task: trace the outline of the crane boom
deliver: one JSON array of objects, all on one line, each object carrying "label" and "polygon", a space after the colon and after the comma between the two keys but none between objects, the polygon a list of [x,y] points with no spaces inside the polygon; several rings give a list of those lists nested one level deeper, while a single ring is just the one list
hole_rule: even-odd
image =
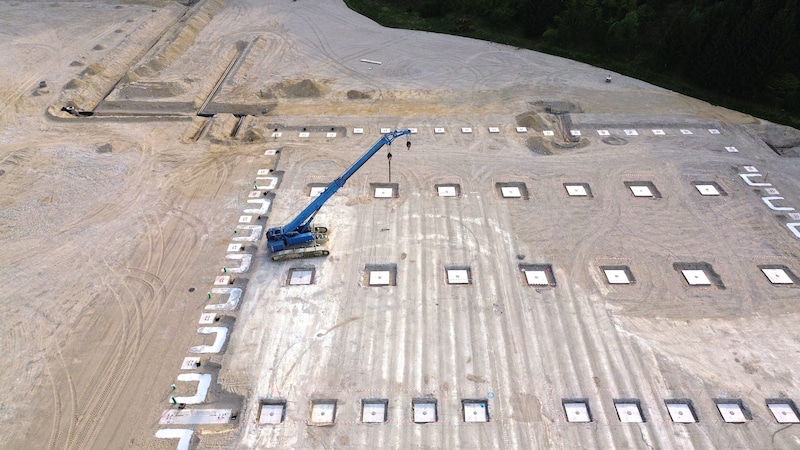
[{"label": "crane boom", "polygon": [[[327,240],[325,233],[327,229],[320,227],[312,227],[311,223],[314,217],[321,208],[346,182],[356,172],[376,153],[385,145],[390,145],[396,138],[410,134],[411,130],[405,129],[403,130],[395,130],[385,134],[350,167],[340,176],[330,183],[323,192],[310,203],[293,219],[287,224],[281,227],[274,227],[269,229],[266,234],[270,250],[273,254],[272,260],[290,259],[309,256],[328,255],[327,251],[315,248],[318,244]],[[278,252],[287,252],[285,258]],[[300,247],[300,250],[291,250]],[[308,253],[303,249],[309,249]]]}]

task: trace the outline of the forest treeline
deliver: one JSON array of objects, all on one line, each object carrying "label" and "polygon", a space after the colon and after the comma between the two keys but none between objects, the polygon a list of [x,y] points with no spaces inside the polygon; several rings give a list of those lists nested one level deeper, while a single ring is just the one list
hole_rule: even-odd
[{"label": "forest treeline", "polygon": [[[400,26],[430,22],[449,25],[450,30],[435,30],[475,36],[478,29],[490,29],[503,35],[516,34],[541,46],[592,55],[592,64],[605,57],[629,67],[638,67],[698,88],[703,91],[765,107],[797,126],[800,122],[800,13],[797,0],[535,0],[346,0],[353,9],[387,25]],[[391,16],[406,15],[405,19]]]}]

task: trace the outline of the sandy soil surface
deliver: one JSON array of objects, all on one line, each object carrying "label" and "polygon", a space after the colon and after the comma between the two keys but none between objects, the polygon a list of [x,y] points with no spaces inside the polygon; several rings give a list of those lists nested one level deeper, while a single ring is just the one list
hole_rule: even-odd
[{"label": "sandy soil surface", "polygon": [[[0,448],[176,448],[180,441],[155,437],[160,430],[189,429],[188,448],[790,448],[800,445],[798,429],[777,423],[764,403],[767,398],[800,398],[798,382],[798,284],[772,286],[759,267],[785,268],[790,277],[800,273],[798,242],[790,227],[800,200],[798,133],[634,80],[582,64],[511,47],[455,37],[384,28],[348,10],[341,1],[201,1],[191,6],[166,2],[0,2],[0,264],[7,278],[0,300],[4,321],[0,350],[7,357],[0,378]],[[329,258],[273,263],[260,234],[248,241],[249,228],[283,225],[309,201],[309,189],[334,179],[380,137],[380,128],[416,127],[411,150],[394,145],[391,181],[399,186],[395,199],[373,199],[375,183],[389,183],[385,149],[366,164],[322,210],[315,221],[330,227]],[[193,396],[199,384],[177,379],[187,373],[212,375],[207,398],[185,410],[228,409],[236,418],[217,425],[160,424],[164,411],[178,411],[169,398]],[[223,274],[243,293],[238,308],[218,311],[216,326],[229,329],[220,352],[195,355],[190,347],[213,344],[215,335],[197,333],[199,317],[225,299],[213,282]],[[689,425],[672,423],[663,400],[690,398],[701,422]],[[712,399],[741,399],[751,415],[745,424],[725,424]],[[362,424],[361,401],[366,398],[388,399],[386,423]],[[613,399],[639,399],[646,423],[620,423]],[[312,401],[335,398],[338,412],[333,427],[313,424]],[[588,400],[593,422],[568,423],[561,399]],[[436,398],[438,422],[414,424],[412,400]],[[461,402],[468,398],[487,402],[489,423],[465,423]],[[521,270],[533,264],[551,267],[554,286],[528,286]],[[286,400],[285,419],[278,425],[260,424],[261,403]],[[391,268],[394,286],[369,287],[369,267]],[[314,284],[296,287],[288,281],[292,269],[314,269]],[[711,286],[689,286],[680,269],[704,269]],[[627,269],[633,284],[609,284],[603,269]],[[447,284],[446,269],[469,269],[468,285]],[[587,183],[592,197],[569,198],[564,183]],[[625,183],[650,186],[659,198],[635,198]],[[725,195],[702,197],[692,183],[714,185]],[[439,197],[438,185],[459,186],[457,198]],[[522,198],[502,198],[502,186],[520,187]],[[181,369],[186,356],[199,356],[200,367]],[[252,258],[248,269],[235,272],[241,254]]]}]

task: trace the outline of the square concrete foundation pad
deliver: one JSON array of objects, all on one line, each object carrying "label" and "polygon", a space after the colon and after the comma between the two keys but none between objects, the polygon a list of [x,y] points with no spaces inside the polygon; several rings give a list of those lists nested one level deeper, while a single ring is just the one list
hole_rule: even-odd
[{"label": "square concrete foundation pad", "polygon": [[580,185],[567,185],[566,188],[567,192],[569,196],[586,196],[588,195],[586,190],[584,186]]},{"label": "square concrete foundation pad", "polygon": [[433,423],[437,421],[437,412],[436,410],[437,406],[435,402],[417,402],[413,404],[413,414],[415,423]]},{"label": "square concrete foundation pad", "polygon": [[610,284],[629,284],[630,282],[625,271],[625,270],[612,269],[604,270],[607,279]]},{"label": "square concrete foundation pad", "polygon": [[783,269],[761,269],[770,282],[774,284],[793,284],[793,280],[789,276]]},{"label": "square concrete foundation pad", "polygon": [[448,269],[447,272],[448,284],[469,284],[470,280],[468,271],[464,269]]},{"label": "square concrete foundation pad", "polygon": [[386,410],[387,406],[386,403],[364,403],[362,409],[362,423],[382,423],[386,421]]},{"label": "square concrete foundation pad", "polygon": [[281,423],[283,416],[285,404],[262,404],[259,419],[259,424],[277,424]]},{"label": "square concrete foundation pad", "polygon": [[438,190],[438,195],[441,197],[455,197],[456,195],[456,191],[455,186],[440,186],[436,189]]},{"label": "square concrete foundation pad", "polygon": [[336,407],[335,403],[329,403],[316,403],[312,404],[310,419],[310,422],[315,425],[329,425],[334,423],[335,419],[335,411]]},{"label": "square concrete foundation pad", "polygon": [[289,285],[310,285],[312,280],[313,270],[293,270],[291,276]]},{"label": "square concrete foundation pad", "polygon": [[716,196],[720,195],[720,194],[716,187],[712,185],[695,185],[696,188],[702,196]]},{"label": "square concrete foundation pad", "polygon": [[469,423],[472,422],[488,422],[488,413],[487,406],[485,402],[464,402],[463,405],[464,421]]},{"label": "square concrete foundation pad", "polygon": [[711,285],[711,283],[707,276],[703,270],[682,270],[681,272],[688,283],[693,286],[698,285]]},{"label": "square concrete foundation pad", "polygon": [[369,280],[369,286],[375,286],[390,285],[390,271],[370,271]]},{"label": "square concrete foundation pad", "polygon": [[519,198],[521,197],[521,193],[519,187],[512,186],[508,186],[506,187],[502,187],[501,190],[502,196],[505,198]]},{"label": "square concrete foundation pad", "polygon": [[740,404],[734,402],[730,403],[717,403],[717,407],[724,421],[728,423],[743,423],[747,422],[747,418],[745,416]]},{"label": "square concrete foundation pad", "polygon": [[591,418],[589,414],[588,408],[586,403],[582,402],[576,402],[574,403],[564,403],[563,405],[566,415],[567,421],[574,423],[584,423],[591,422]]},{"label": "square concrete foundation pad", "polygon": [[392,188],[375,188],[374,197],[377,198],[392,198],[394,193]]},{"label": "square concrete foundation pad", "polygon": [[634,403],[628,403],[620,402],[614,404],[617,411],[620,421],[624,423],[639,423],[643,422],[641,411],[638,404]]},{"label": "square concrete foundation pad", "polygon": [[635,197],[652,197],[653,195],[651,191],[648,186],[630,186],[630,189]]},{"label": "square concrete foundation pad", "polygon": [[671,418],[674,423],[695,423],[696,419],[689,405],[685,403],[671,403],[666,405]]},{"label": "square concrete foundation pad", "polygon": [[770,410],[778,423],[800,423],[800,419],[790,404],[786,403],[770,403],[767,405]]},{"label": "square concrete foundation pad", "polygon": [[550,285],[546,275],[545,271],[530,270],[526,270],[525,275],[528,285],[543,286]]}]

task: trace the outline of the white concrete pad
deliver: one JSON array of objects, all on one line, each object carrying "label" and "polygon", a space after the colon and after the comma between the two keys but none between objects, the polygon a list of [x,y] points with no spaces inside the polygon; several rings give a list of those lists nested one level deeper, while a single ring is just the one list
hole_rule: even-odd
[{"label": "white concrete pad", "polygon": [[327,187],[323,186],[313,186],[315,187],[311,187],[309,196],[312,197],[318,197],[321,193],[325,191]]},{"label": "white concrete pad", "polygon": [[448,284],[469,284],[470,280],[468,270],[462,269],[448,269],[447,274]]},{"label": "white concrete pad", "polygon": [[643,422],[641,411],[639,405],[635,403],[627,403],[619,402],[614,404],[617,411],[618,416],[621,422],[626,423],[639,423]]},{"label": "white concrete pad", "polygon": [[393,198],[394,194],[394,192],[392,188],[375,188],[374,197],[377,198]]},{"label": "white concrete pad", "polygon": [[797,415],[789,403],[770,403],[767,405],[770,410],[778,423],[800,423],[800,419]]},{"label": "white concrete pad", "polygon": [[649,187],[647,186],[630,186],[630,189],[635,197],[653,197],[653,195]]},{"label": "white concrete pad", "polygon": [[217,311],[222,310],[234,310],[238,307],[242,294],[242,288],[213,288],[211,294],[228,295],[228,300],[224,303],[206,305],[205,310],[213,310]]},{"label": "white concrete pad", "polygon": [[259,415],[258,424],[269,424],[273,425],[281,423],[284,415],[285,404],[262,404],[261,409]]},{"label": "white concrete pad", "polygon": [[566,185],[566,189],[569,196],[587,196],[588,194],[584,185]]},{"label": "white concrete pad", "polygon": [[744,414],[741,407],[738,403],[733,402],[731,403],[717,403],[717,407],[723,419],[727,423],[744,423],[748,421]]},{"label": "white concrete pad", "polygon": [[527,127],[517,127],[515,128],[517,133],[527,133]]},{"label": "white concrete pad", "polygon": [[369,278],[369,286],[384,286],[390,284],[390,271],[370,271]]},{"label": "white concrete pad", "polygon": [[743,166],[743,168],[746,172],[751,173],[757,173],[758,171],[758,170],[755,166],[749,165],[747,166]]},{"label": "white concrete pad", "polygon": [[265,214],[269,211],[271,204],[271,199],[251,199],[247,200],[247,204],[257,205],[261,205],[256,208],[247,208],[243,210],[243,213],[250,214],[257,214],[261,215]]},{"label": "white concrete pad", "polygon": [[335,421],[335,403],[316,403],[312,405],[310,420],[311,424],[318,425],[332,425]]},{"label": "white concrete pad", "polygon": [[610,136],[610,132],[607,130],[596,130],[598,135],[603,136]]},{"label": "white concrete pad", "polygon": [[726,146],[725,148],[728,152],[733,153],[737,153],[738,151],[739,150],[735,147],[731,146]]},{"label": "white concrete pad", "polygon": [[230,284],[230,276],[217,276],[213,284],[217,286]]},{"label": "white concrete pad", "polygon": [[418,129],[416,128],[408,128],[410,132],[410,134],[416,134],[418,133]]},{"label": "white concrete pad", "polygon": [[282,132],[273,132],[272,135],[273,138],[278,138],[282,136]]},{"label": "white concrete pad", "polygon": [[549,285],[549,281],[545,271],[537,270],[525,270],[524,272],[528,285],[540,286]]},{"label": "white concrete pad", "polygon": [[665,135],[665,134],[664,130],[660,129],[653,129],[652,132],[655,135],[661,135],[661,136]]},{"label": "white concrete pad", "polygon": [[590,417],[587,404],[583,402],[574,402],[572,403],[564,403],[563,406],[565,411],[566,417],[568,422],[577,423],[584,423],[591,422],[591,417]]},{"label": "white concrete pad", "polygon": [[213,353],[219,353],[225,342],[229,331],[227,327],[202,327],[197,330],[198,334],[216,334],[216,336],[213,344],[209,346],[205,345],[193,346],[188,349],[188,353],[198,354]]},{"label": "white concrete pad", "polygon": [[308,138],[310,135],[310,133],[306,131],[307,132],[300,132],[298,135],[299,138]]},{"label": "white concrete pad", "polygon": [[380,131],[380,133],[384,134],[389,133],[393,130],[390,128],[381,128]]},{"label": "white concrete pad", "polygon": [[455,186],[440,186],[436,189],[438,190],[438,195],[441,197],[455,197],[457,193],[456,190]]},{"label": "white concrete pad", "polygon": [[363,134],[364,132],[364,128],[353,128],[353,134]]},{"label": "white concrete pad", "polygon": [[435,127],[434,129],[434,133],[437,134],[441,134],[445,133],[445,129],[441,127]]},{"label": "white concrete pad", "polygon": [[260,176],[268,175],[270,173],[270,169],[258,169],[257,171],[257,175]]},{"label": "white concrete pad", "polygon": [[198,357],[185,357],[181,365],[181,370],[196,370],[200,363],[200,358]]},{"label": "white concrete pad", "polygon": [[638,134],[638,132],[636,130],[632,129],[627,129],[623,132],[628,136],[637,136]]},{"label": "white concrete pad", "polygon": [[693,286],[698,285],[712,285],[706,274],[703,270],[682,270],[681,272],[688,283]]},{"label": "white concrete pad", "polygon": [[250,223],[252,220],[253,216],[249,215],[242,215],[244,216],[240,216],[238,222],[241,223]]},{"label": "white concrete pad", "polygon": [[199,324],[203,325],[207,325],[212,324],[216,321],[217,317],[217,313],[202,313],[198,322]]},{"label": "white concrete pad", "polygon": [[272,156],[277,154],[277,149],[268,149],[270,150],[266,150],[264,154],[266,156]]},{"label": "white concrete pad", "polygon": [[163,425],[201,425],[226,424],[230,422],[232,409],[169,409],[163,411],[159,423]]},{"label": "white concrete pad", "polygon": [[467,134],[472,133],[472,128],[470,127],[462,127],[461,129],[462,133]]},{"label": "white concrete pad", "polygon": [[239,267],[227,267],[227,271],[231,273],[244,273],[248,271],[251,265],[253,256],[252,254],[227,254],[225,257],[226,260],[233,261],[239,261]]},{"label": "white concrete pad", "polygon": [[720,195],[719,191],[717,189],[714,185],[695,185],[696,188],[702,196],[716,196]]},{"label": "white concrete pad", "polygon": [[327,138],[335,138],[337,135],[337,133],[335,132],[327,132],[326,135]]},{"label": "white concrete pad", "polygon": [[234,243],[230,243],[227,248],[227,252],[236,252],[243,251],[243,247],[242,244]]},{"label": "white concrete pad", "polygon": [[294,270],[292,272],[289,284],[292,285],[310,285],[312,281],[313,271],[311,270]]},{"label": "white concrete pad", "polygon": [[190,429],[159,429],[155,435],[156,438],[169,439],[180,439],[176,448],[178,450],[189,450],[189,449],[194,430]]},{"label": "white concrete pad", "polygon": [[670,417],[674,423],[693,423],[697,422],[696,418],[688,404],[684,403],[671,403],[666,405],[669,413]]},{"label": "white concrete pad", "polygon": [[543,130],[543,135],[546,136],[550,137],[554,136],[554,131],[550,130]]},{"label": "white concrete pad", "polygon": [[680,132],[684,135],[692,135],[693,133],[692,131],[685,129],[681,129]]},{"label": "white concrete pad", "polygon": [[500,128],[498,127],[489,127],[488,129],[489,133],[498,133],[500,132]]},{"label": "white concrete pad", "polygon": [[187,374],[180,374],[176,377],[178,381],[189,382],[197,381],[198,383],[196,394],[192,396],[177,396],[173,397],[176,403],[191,404],[199,404],[204,402],[210,385],[212,380],[212,374],[203,374],[189,373]]},{"label": "white concrete pad", "polygon": [[800,213],[794,212],[788,213],[788,215],[792,220],[800,220]]},{"label": "white concrete pad", "polygon": [[581,131],[579,130],[570,130],[570,134],[573,136],[581,136]]},{"label": "white concrete pad", "polygon": [[780,192],[775,188],[765,188],[764,191],[769,195],[774,195],[772,196],[780,195]]},{"label": "white concrete pad", "polygon": [[487,406],[485,402],[469,402],[463,404],[464,421],[468,423],[483,422],[488,422],[489,419]]},{"label": "white concrete pad", "polygon": [[717,135],[721,134],[719,130],[717,129],[708,129],[709,133],[713,135]]},{"label": "white concrete pad", "polygon": [[501,187],[501,192],[503,197],[508,198],[520,198],[521,196],[520,187],[510,186],[508,187]]},{"label": "white concrete pad", "polygon": [[437,421],[437,406],[435,402],[425,403],[427,402],[417,402],[413,404],[413,414],[415,423],[433,423]]},{"label": "white concrete pad", "polygon": [[387,405],[384,403],[364,403],[362,409],[362,423],[382,423],[386,421],[386,413]]},{"label": "white concrete pad", "polygon": [[255,184],[255,189],[266,190],[270,190],[274,189],[277,185],[278,179],[277,177],[256,177]]},{"label": "white concrete pad", "polygon": [[605,269],[604,272],[607,279],[610,284],[629,284],[630,281],[625,270],[613,269]]},{"label": "white concrete pad", "polygon": [[782,269],[761,269],[762,271],[772,284],[792,284],[794,283],[790,276]]},{"label": "white concrete pad", "polygon": [[261,191],[252,191],[248,194],[248,198],[259,198],[264,195],[263,194]]}]

